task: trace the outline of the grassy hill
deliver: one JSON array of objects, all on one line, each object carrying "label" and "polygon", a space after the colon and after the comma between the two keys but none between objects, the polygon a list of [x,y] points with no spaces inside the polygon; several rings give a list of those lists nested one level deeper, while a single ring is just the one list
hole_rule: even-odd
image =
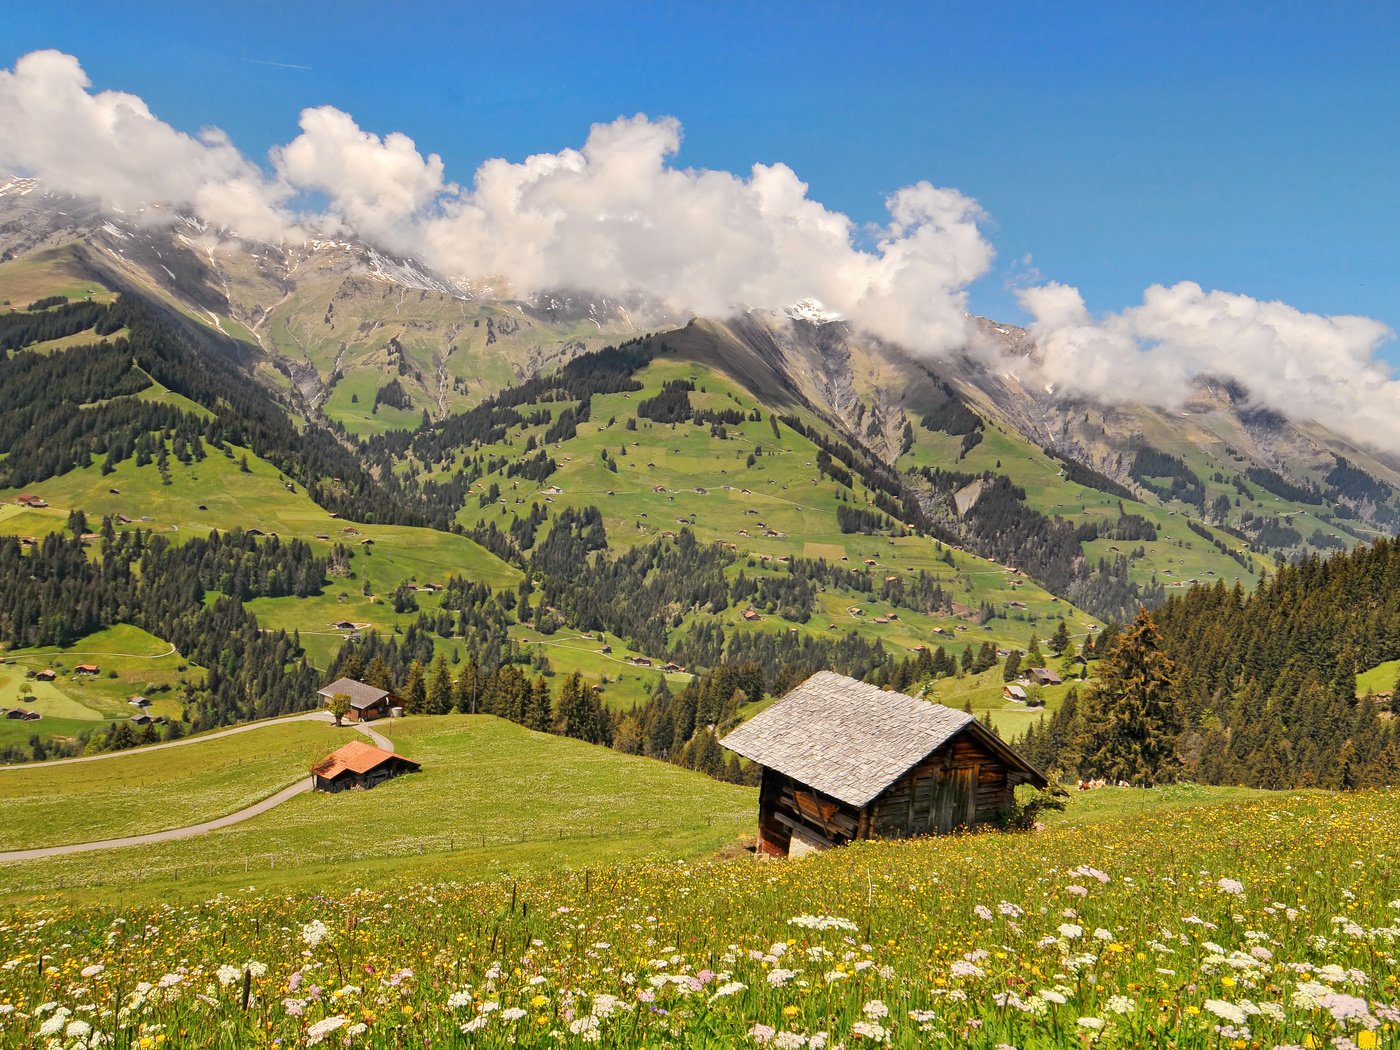
[{"label": "grassy hill", "polygon": [[[122,895],[114,906],[109,889],[96,912],[69,890],[6,921],[13,956],[51,956],[42,976],[33,965],[14,967],[0,977],[0,992],[25,1006],[43,1001],[67,1011],[141,981],[172,986],[131,1018],[135,1037],[177,1022],[191,1040],[254,1038],[301,1044],[345,1028],[361,1046],[427,1045],[456,1039],[469,1022],[476,1046],[718,1046],[884,1043],[899,1047],[946,1045],[1217,1047],[1226,1038],[1274,1045],[1390,1045],[1397,1002],[1392,945],[1400,876],[1388,855],[1400,827],[1400,800],[1393,792],[1343,796],[1186,790],[1093,792],[1042,833],[962,836],[853,846],[798,862],[757,864],[753,860],[589,866],[520,876],[402,857],[392,869],[370,861],[322,873],[319,890],[288,894],[286,873],[250,870],[214,902],[181,902],[187,892],[218,889],[221,879],[186,883],[169,897],[110,872]],[[18,1047],[48,1018],[28,1008],[11,1015],[0,1041]],[[344,801],[361,805],[431,775],[426,772]],[[362,841],[388,833],[383,820],[359,828]],[[238,1008],[248,992],[259,1009]]]},{"label": "grassy hill", "polygon": [[[350,620],[391,632],[398,619],[382,599],[404,581],[441,582],[450,574],[469,577],[499,588],[517,584],[521,573],[464,537],[422,528],[344,522],[321,508],[274,466],[248,451],[235,448],[233,457],[214,455],[190,465],[171,462],[168,485],[153,465],[138,467],[129,459],[104,476],[96,465],[25,487],[25,492],[42,496],[51,506],[42,510],[23,509],[12,502],[19,490],[0,490],[0,534],[38,536],[63,528],[70,509],[83,509],[93,524],[107,515],[132,519],[116,528],[152,529],[178,543],[184,537],[237,528],[305,540],[321,553],[340,543],[355,550],[353,576],[331,580],[320,597],[259,599],[248,604],[264,625],[298,630],[312,659],[322,666],[336,653],[348,632],[334,630],[333,623]],[[432,596],[424,595],[423,604],[434,608]]]},{"label": "grassy hill", "polygon": [[[0,896],[15,901],[45,890],[82,888],[88,899],[185,896],[246,886],[253,871],[264,886],[317,887],[347,872],[361,886],[383,879],[468,877],[651,857],[701,856],[734,842],[753,822],[756,793],[654,760],[623,756],[606,748],[533,732],[488,716],[445,716],[385,724],[398,751],[423,764],[422,772],[385,783],[371,793],[306,794],[240,825],[193,839],[105,851],[99,866],[90,854],[0,865]],[[305,773],[308,754],[358,735],[351,730],[290,723],[250,731],[217,741],[51,769],[0,771],[0,842],[23,842],[43,825],[33,800],[51,790],[69,799],[111,769],[119,788],[77,808],[79,826],[114,834],[185,825],[270,794]],[[139,808],[114,815],[123,784],[131,787],[136,802],[165,795],[181,800],[174,814],[159,813],[146,823]],[[67,831],[37,831],[43,842],[74,838]]]},{"label": "grassy hill", "polygon": [[[22,706],[43,716],[39,721],[0,720],[0,742],[22,742],[37,733],[42,737],[69,736],[129,718],[135,711],[126,701],[135,694],[145,695],[151,702],[147,714],[174,719],[180,718],[179,686],[199,683],[204,678],[204,669],[189,665],[173,646],[131,625],[120,624],[85,637],[67,648],[47,647],[16,649],[5,653],[5,663],[0,666],[0,708]],[[52,683],[33,680],[28,675],[46,669],[56,670],[58,677]],[[73,671],[79,663],[99,666],[99,674],[88,676]]]},{"label": "grassy hill", "polygon": [[257,802],[305,776],[312,763],[348,740],[347,731],[325,723],[295,722],[266,725],[219,739],[190,738],[190,742],[156,750],[140,749],[88,762],[0,768],[0,850],[27,849],[121,837],[190,826],[231,813]]}]

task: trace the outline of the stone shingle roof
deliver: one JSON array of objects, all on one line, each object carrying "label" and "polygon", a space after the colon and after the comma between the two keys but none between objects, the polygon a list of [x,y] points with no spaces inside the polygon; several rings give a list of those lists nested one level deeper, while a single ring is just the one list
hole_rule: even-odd
[{"label": "stone shingle roof", "polygon": [[353,709],[360,710],[373,706],[389,695],[387,691],[347,678],[341,678],[320,690],[318,695],[330,699],[339,694],[346,694],[350,699],[350,704]]},{"label": "stone shingle roof", "polygon": [[[970,714],[875,686],[825,670],[812,676],[772,706],[726,736],[720,743],[733,752],[812,787],[822,793],[859,808],[872,801],[922,759],[976,722]],[[1017,764],[1030,768],[1007,748]]]}]

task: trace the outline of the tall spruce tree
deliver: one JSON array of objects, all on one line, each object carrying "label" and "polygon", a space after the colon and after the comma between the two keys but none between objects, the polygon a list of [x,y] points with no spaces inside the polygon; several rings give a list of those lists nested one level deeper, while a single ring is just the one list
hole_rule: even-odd
[{"label": "tall spruce tree", "polygon": [[1150,613],[1142,608],[1131,625],[1104,654],[1093,687],[1082,702],[1078,747],[1083,775],[1147,786],[1176,780],[1178,769],[1175,747],[1179,729],[1175,697],[1175,665],[1162,649],[1162,640]]}]

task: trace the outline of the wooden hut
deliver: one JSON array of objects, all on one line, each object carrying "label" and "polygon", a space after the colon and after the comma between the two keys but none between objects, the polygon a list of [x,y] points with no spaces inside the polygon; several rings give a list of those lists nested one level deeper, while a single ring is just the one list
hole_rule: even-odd
[{"label": "wooden hut", "polygon": [[390,695],[387,691],[352,679],[342,678],[319,690],[318,694],[328,702],[339,693],[349,697],[349,709],[346,716],[353,721],[370,721],[389,716],[392,703]]},{"label": "wooden hut", "polygon": [[942,834],[995,821],[1012,804],[1014,787],[1025,782],[1043,788],[1047,779],[972,715],[829,672],[819,672],[721,741],[726,748],[763,766],[759,806],[759,850],[774,856],[795,856],[860,839]]},{"label": "wooden hut", "polygon": [[370,788],[392,777],[421,769],[419,764],[393,752],[384,750],[362,741],[351,741],[313,766],[311,770],[315,789],[332,793],[353,788]]}]

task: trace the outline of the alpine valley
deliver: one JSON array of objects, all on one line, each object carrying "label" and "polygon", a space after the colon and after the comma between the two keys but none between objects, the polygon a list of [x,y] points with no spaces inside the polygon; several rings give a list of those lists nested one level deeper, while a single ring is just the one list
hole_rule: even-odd
[{"label": "alpine valley", "polygon": [[[558,687],[584,696],[577,734],[636,753],[706,752],[682,760],[741,779],[707,730],[822,667],[903,687],[957,673],[929,694],[956,698],[1013,737],[1058,708],[1067,687],[1053,683],[1030,709],[1002,695],[1003,662],[1012,654],[1094,655],[1094,635],[1194,587],[1251,591],[1279,565],[1338,552],[1391,533],[1400,510],[1400,461],[1251,404],[1249,390],[1203,377],[1181,412],[1066,399],[1022,383],[1017,367],[1037,351],[1021,328],[978,319],[999,352],[925,361],[857,331],[810,300],[781,311],[736,308],[729,317],[671,317],[654,304],[563,290],[518,301],[353,241],[249,244],[180,214],[116,216],[18,177],[0,184],[0,367],[9,404],[0,431],[0,530],[6,537],[0,700],[43,716],[0,723],[0,743],[11,761],[156,739],[160,727],[130,728],[127,696],[148,693],[167,734],[298,711],[314,704],[317,679],[369,666],[422,709],[491,710],[547,729]],[[671,724],[653,701],[714,677],[710,709]],[[34,682],[31,664],[78,660],[84,652],[103,669],[89,681]],[[1374,639],[1352,658],[1362,671],[1399,656]]]}]

